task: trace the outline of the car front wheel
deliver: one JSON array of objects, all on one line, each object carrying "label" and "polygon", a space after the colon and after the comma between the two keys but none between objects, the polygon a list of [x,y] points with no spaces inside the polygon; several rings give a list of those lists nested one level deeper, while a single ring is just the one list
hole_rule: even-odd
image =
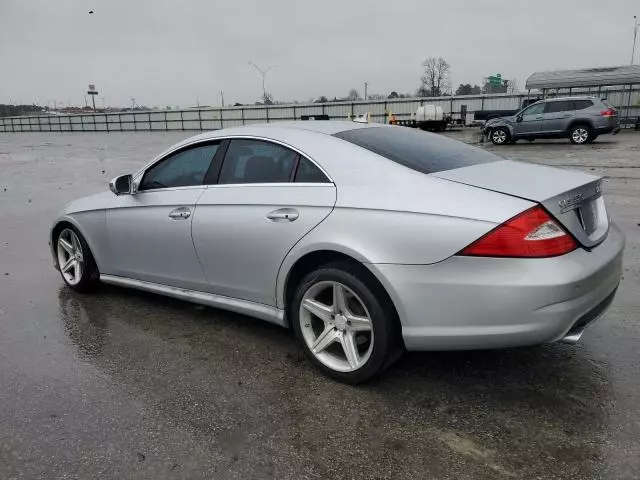
[{"label": "car front wheel", "polygon": [[510,140],[510,136],[509,132],[506,128],[502,127],[499,127],[492,129],[490,136],[492,143],[496,145],[502,145],[508,143]]},{"label": "car front wheel", "polygon": [[99,274],[94,258],[85,240],[78,230],[73,227],[69,226],[62,229],[58,235],[56,241],[56,258],[61,275],[65,283],[72,289],[79,292],[87,292],[94,288],[98,282]]},{"label": "car front wheel", "polygon": [[572,144],[584,144],[588,142],[592,134],[591,130],[588,126],[584,125],[578,125],[571,128],[569,134],[569,138]]},{"label": "car front wheel", "polygon": [[393,362],[402,351],[397,320],[394,311],[381,288],[361,269],[349,263],[340,262],[328,265],[310,273],[303,279],[296,290],[291,306],[291,317],[294,330],[307,356],[317,367],[330,376],[346,383],[360,383],[378,374]]}]

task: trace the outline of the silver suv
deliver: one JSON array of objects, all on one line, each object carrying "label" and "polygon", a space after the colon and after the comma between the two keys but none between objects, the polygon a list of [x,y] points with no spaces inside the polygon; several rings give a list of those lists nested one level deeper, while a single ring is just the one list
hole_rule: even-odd
[{"label": "silver suv", "polygon": [[617,134],[620,129],[616,110],[604,100],[600,100],[594,97],[566,97],[543,100],[535,103],[523,109],[513,116],[490,119],[483,127],[483,133],[496,145],[511,143],[521,139],[532,141],[537,138],[568,138],[573,144],[583,144],[592,142],[598,135],[611,133]]}]

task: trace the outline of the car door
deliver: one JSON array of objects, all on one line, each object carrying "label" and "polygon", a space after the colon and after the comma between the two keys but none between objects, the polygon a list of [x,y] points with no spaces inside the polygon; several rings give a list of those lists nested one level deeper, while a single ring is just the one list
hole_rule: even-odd
[{"label": "car door", "polygon": [[216,184],[210,185],[199,199],[193,221],[193,237],[195,246],[209,283],[211,293],[276,306],[275,291],[278,271],[288,251],[306,234],[328,216],[336,202],[336,187],[314,162],[285,145],[270,140],[237,138],[231,140],[219,172]]},{"label": "car door", "polygon": [[197,201],[206,189],[204,179],[219,148],[219,143],[200,143],[183,148],[171,153],[148,168],[144,173],[134,194],[118,196],[116,205],[107,211],[106,218],[111,257],[111,272],[104,272],[129,278],[188,289],[206,291],[208,284],[196,254],[191,234],[192,220]]},{"label": "car door", "polygon": [[543,117],[544,103],[538,103],[527,108],[518,115],[517,120],[514,126],[514,136],[535,136],[539,134],[542,128],[542,121]]},{"label": "car door", "polygon": [[559,134],[566,131],[575,116],[575,102],[572,100],[559,100],[555,101],[550,101],[546,103],[543,115],[543,119],[542,130],[543,134]]}]

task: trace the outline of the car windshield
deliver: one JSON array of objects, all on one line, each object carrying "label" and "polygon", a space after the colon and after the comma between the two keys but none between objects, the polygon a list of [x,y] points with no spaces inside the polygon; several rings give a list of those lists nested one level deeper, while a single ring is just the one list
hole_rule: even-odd
[{"label": "car windshield", "polygon": [[349,130],[333,134],[337,137],[364,148],[414,170],[427,174],[484,163],[499,161],[499,157],[482,149],[439,135],[431,134],[402,127],[375,127]]}]

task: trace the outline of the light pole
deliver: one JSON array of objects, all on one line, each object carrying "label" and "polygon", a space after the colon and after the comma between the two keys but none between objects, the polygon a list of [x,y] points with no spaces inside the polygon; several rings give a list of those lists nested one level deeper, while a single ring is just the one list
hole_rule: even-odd
[{"label": "light pole", "polygon": [[634,59],[635,47],[636,43],[637,33],[639,26],[637,19],[637,16],[633,16],[634,21],[634,25],[633,44],[631,58],[631,63],[629,64],[633,65]]},{"label": "light pole", "polygon": [[263,99],[264,102],[266,99],[266,90],[265,83],[266,75],[270,69],[274,67],[274,65],[270,66],[263,70],[254,63],[250,61],[248,63],[252,66],[259,72],[262,77]]},{"label": "light pole", "polygon": [[368,82],[364,82],[364,100],[366,101],[368,98],[367,90],[368,88]]}]

